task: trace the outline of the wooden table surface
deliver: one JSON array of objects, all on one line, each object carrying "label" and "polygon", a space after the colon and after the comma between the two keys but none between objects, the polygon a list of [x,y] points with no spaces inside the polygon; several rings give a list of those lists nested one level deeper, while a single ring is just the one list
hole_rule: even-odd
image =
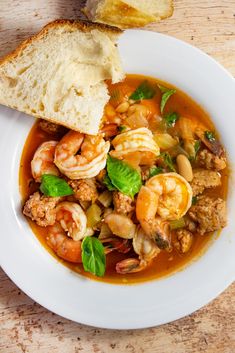
[{"label": "wooden table surface", "polygon": [[[197,353],[201,352],[212,353],[235,353],[235,284],[231,285],[227,290],[211,303],[195,313],[180,320],[162,326],[149,329],[124,331],[97,329],[74,323],[64,319],[48,311],[30,299],[12,283],[10,279],[0,269],[0,353],[32,352],[43,353],[72,353],[87,352],[101,353],[105,352],[136,353]],[[150,29],[177,37],[200,48],[215,58],[235,76],[235,0],[175,0],[175,9],[173,17],[160,23],[149,26]],[[0,0],[0,57],[14,48],[23,39],[36,32],[48,22],[57,18],[81,18],[80,9],[82,2],[77,0]]]}]

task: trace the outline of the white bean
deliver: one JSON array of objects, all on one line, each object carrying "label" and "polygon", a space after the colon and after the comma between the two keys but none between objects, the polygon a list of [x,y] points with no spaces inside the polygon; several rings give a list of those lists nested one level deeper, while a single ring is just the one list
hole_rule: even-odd
[{"label": "white bean", "polygon": [[193,179],[193,174],[192,167],[190,162],[186,156],[182,154],[179,154],[176,159],[177,164],[179,172],[179,174],[185,178],[188,182],[191,182]]},{"label": "white bean", "polygon": [[120,113],[124,113],[128,110],[129,106],[129,103],[128,102],[124,102],[120,104],[119,104],[116,109],[117,112]]},{"label": "white bean", "polygon": [[132,239],[135,233],[136,226],[135,225],[132,221],[131,219],[124,215],[122,215],[115,213],[111,213],[106,216],[104,220],[105,222],[109,227],[113,234],[125,239]]}]

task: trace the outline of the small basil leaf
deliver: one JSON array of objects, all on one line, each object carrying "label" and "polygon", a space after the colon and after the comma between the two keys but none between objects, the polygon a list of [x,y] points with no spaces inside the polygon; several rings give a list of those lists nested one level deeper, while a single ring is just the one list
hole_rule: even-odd
[{"label": "small basil leaf", "polygon": [[82,242],[82,261],[84,269],[84,270],[93,274],[100,277],[104,276],[106,265],[106,259],[103,245],[102,244],[96,237],[85,237]]},{"label": "small basil leaf", "polygon": [[176,170],[173,163],[171,156],[168,154],[170,153],[164,152],[160,155],[163,159],[164,163],[169,170],[173,172],[176,172]]},{"label": "small basil leaf", "polygon": [[170,89],[159,84],[158,85],[158,86],[162,93],[161,101],[160,106],[160,110],[162,114],[164,109],[164,108],[168,100],[176,91],[175,89]]},{"label": "small basil leaf", "polygon": [[103,180],[103,182],[110,192],[111,191],[117,190],[117,189],[112,183],[108,175],[106,174]]},{"label": "small basil leaf", "polygon": [[113,186],[123,193],[133,198],[136,193],[138,193],[142,185],[141,177],[139,173],[132,167],[126,163],[118,159],[108,156],[107,161],[107,168],[108,176],[110,179]]},{"label": "small basil leaf", "polygon": [[213,132],[211,131],[205,131],[204,136],[205,134],[205,138],[211,142],[215,141],[215,136]]},{"label": "small basil leaf", "polygon": [[64,179],[60,178],[57,176],[49,174],[43,174],[41,178],[42,182],[41,180],[40,190],[44,195],[53,197],[66,196],[74,194],[73,190],[72,189]]},{"label": "small basil leaf", "polygon": [[156,90],[150,85],[148,81],[144,81],[144,82],[140,84],[137,88],[131,95],[129,98],[133,100],[136,100],[149,99],[153,98],[156,92]]},{"label": "small basil leaf", "polygon": [[154,166],[150,168],[149,173],[149,178],[150,178],[163,172],[163,169],[160,167],[158,167]]},{"label": "small basil leaf", "polygon": [[179,119],[179,115],[175,112],[171,113],[170,113],[164,116],[164,119],[166,123],[167,127],[172,127],[176,124],[174,123]]}]

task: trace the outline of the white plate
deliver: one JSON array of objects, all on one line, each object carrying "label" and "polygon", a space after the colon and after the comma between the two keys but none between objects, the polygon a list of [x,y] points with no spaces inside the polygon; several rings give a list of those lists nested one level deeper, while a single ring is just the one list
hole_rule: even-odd
[{"label": "white plate", "polygon": [[[21,213],[18,179],[19,163],[23,145],[34,119],[10,109],[0,106],[0,133],[1,171],[0,175],[1,195],[0,201],[1,231],[0,262],[4,270],[15,283],[34,300],[50,310],[66,318],[85,324],[106,328],[128,329],[149,327],[173,321],[191,313],[206,304],[220,293],[235,279],[235,219],[234,214],[235,208],[234,183],[230,177],[228,204],[229,223],[220,236],[203,256],[184,270],[168,278],[137,285],[113,285],[89,280],[74,273],[53,258],[39,243]],[[120,41],[120,50],[126,72],[139,73],[157,77],[175,85],[187,93],[208,111],[221,134],[222,140],[228,152],[232,168],[235,164],[235,103],[235,83],[233,78],[215,61],[197,49],[176,39],[160,34],[144,31],[134,30],[125,32]]]}]

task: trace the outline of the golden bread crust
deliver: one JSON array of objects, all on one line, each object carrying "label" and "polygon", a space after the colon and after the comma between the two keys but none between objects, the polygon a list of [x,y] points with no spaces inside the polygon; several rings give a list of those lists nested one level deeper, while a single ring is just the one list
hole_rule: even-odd
[{"label": "golden bread crust", "polygon": [[15,50],[0,59],[0,65],[4,64],[5,62],[10,61],[20,55],[23,50],[30,44],[39,40],[46,36],[49,30],[53,28],[60,27],[70,27],[71,31],[75,30],[79,30],[85,32],[89,32],[92,30],[97,29],[103,32],[113,34],[120,35],[123,31],[119,28],[101,23],[95,23],[91,21],[73,20],[62,19],[58,19],[49,23],[42,28],[41,31],[22,42]]}]

